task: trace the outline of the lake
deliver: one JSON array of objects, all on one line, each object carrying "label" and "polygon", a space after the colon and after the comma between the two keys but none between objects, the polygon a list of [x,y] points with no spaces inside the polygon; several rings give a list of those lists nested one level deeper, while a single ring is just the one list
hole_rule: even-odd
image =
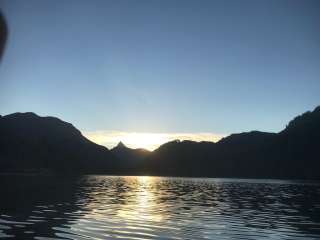
[{"label": "lake", "polygon": [[209,179],[153,177],[82,176],[73,178],[29,176],[0,176],[1,195],[0,204],[0,238],[31,239],[163,239],[299,239],[320,239],[320,184],[313,182],[304,182],[264,180]]}]

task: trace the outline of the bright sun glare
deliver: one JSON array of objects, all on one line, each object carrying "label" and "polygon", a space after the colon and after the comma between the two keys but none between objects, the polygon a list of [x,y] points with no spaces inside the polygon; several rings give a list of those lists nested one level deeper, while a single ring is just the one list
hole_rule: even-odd
[{"label": "bright sun glare", "polygon": [[172,141],[177,139],[182,140],[205,141],[218,141],[223,135],[216,134],[210,133],[144,133],[132,132],[110,131],[96,131],[92,132],[84,132],[85,136],[92,141],[105,146],[111,148],[118,144],[121,140],[127,147],[134,148],[142,148],[150,150],[154,150],[161,145],[167,142]]},{"label": "bright sun glare", "polygon": [[162,144],[165,142],[166,142],[167,138],[165,134],[147,133],[129,133],[123,138],[123,142],[129,146],[134,148],[138,148],[153,149]]}]

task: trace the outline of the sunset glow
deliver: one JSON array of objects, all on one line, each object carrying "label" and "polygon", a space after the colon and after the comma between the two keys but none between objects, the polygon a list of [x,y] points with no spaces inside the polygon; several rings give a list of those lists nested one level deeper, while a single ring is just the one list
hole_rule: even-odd
[{"label": "sunset glow", "polygon": [[117,145],[121,141],[127,146],[131,148],[144,148],[149,150],[153,150],[165,143],[170,141],[177,140],[207,141],[211,141],[215,142],[222,138],[224,135],[220,134],[208,133],[146,133],[132,132],[110,131],[95,131],[93,132],[83,132],[84,136],[96,143],[111,148]]}]

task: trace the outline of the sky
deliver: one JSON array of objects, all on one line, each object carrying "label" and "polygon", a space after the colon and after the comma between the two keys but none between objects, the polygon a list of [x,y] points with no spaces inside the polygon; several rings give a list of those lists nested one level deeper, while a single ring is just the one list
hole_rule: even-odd
[{"label": "sky", "polygon": [[57,1],[43,0],[0,0],[0,8],[5,16],[9,27],[8,43],[0,67],[0,115],[16,112],[34,112],[42,116],[55,116],[71,123],[92,140],[110,147],[120,140],[132,147],[143,147],[154,149],[156,145],[172,139],[215,140],[232,133],[254,130],[277,132],[283,129],[291,118],[320,105],[320,33],[319,29],[320,15],[320,1],[300,0],[207,1],[145,0],[83,1],[79,0]]}]

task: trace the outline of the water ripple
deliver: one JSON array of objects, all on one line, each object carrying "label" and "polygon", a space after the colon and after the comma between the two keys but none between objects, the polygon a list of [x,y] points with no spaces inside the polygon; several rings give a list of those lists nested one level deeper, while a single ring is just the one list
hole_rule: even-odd
[{"label": "water ripple", "polygon": [[316,183],[281,181],[176,178],[142,177],[87,176],[73,179],[41,177],[2,178],[0,185],[3,190],[0,211],[0,238],[39,239],[134,239],[138,240],[145,239],[283,239],[287,240],[310,239],[320,239],[320,185]]}]

